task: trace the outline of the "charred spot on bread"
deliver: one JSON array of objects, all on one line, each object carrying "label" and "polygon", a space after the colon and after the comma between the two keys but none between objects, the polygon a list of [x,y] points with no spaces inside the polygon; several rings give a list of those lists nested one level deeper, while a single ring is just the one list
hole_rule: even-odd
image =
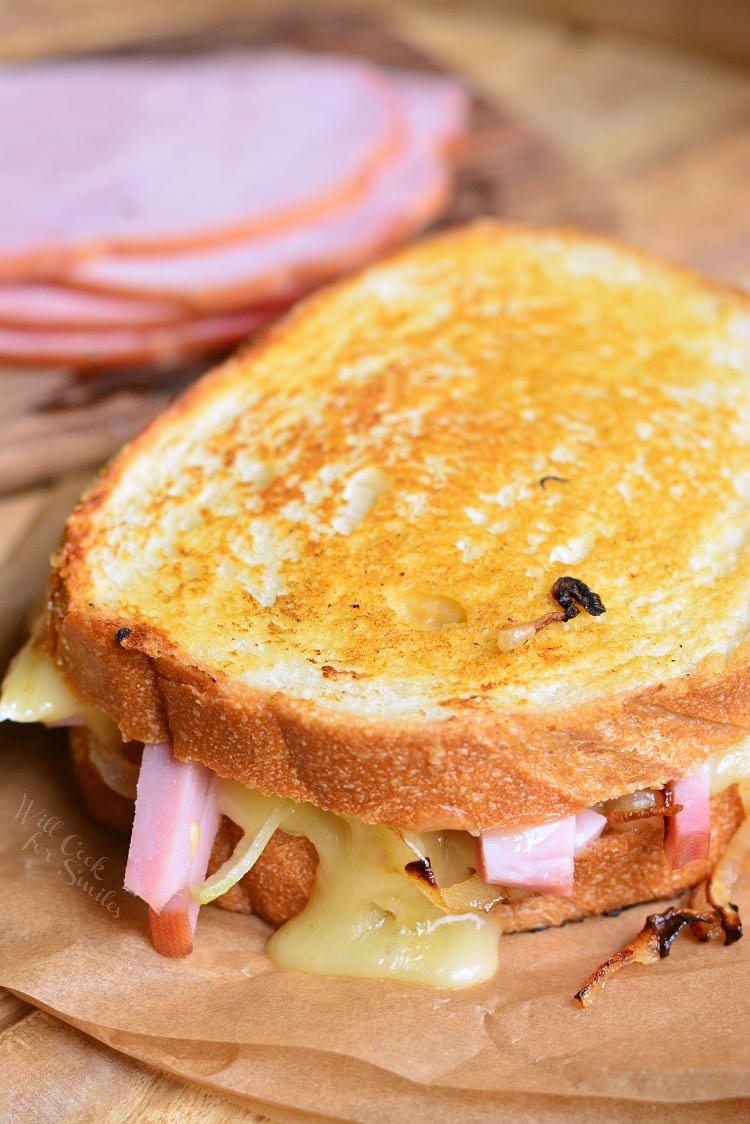
[{"label": "charred spot on bread", "polygon": [[326,664],[321,667],[321,673],[324,679],[334,679],[340,676],[347,676],[353,679],[361,678],[358,672],[348,669],[339,669],[330,664]]},{"label": "charred spot on bread", "polygon": [[538,632],[554,623],[564,623],[576,617],[582,609],[593,616],[599,616],[607,611],[600,597],[581,580],[564,575],[555,582],[552,589],[552,596],[560,606],[560,610],[554,610],[538,618],[527,622],[517,623],[511,622],[500,631],[497,640],[497,647],[502,651],[511,651],[524,645]]},{"label": "charred spot on bread", "polygon": [[582,609],[587,613],[593,616],[602,615],[606,610],[601,598],[582,581],[573,577],[565,576],[558,579],[554,584],[552,590],[552,595],[564,611],[563,621],[568,621],[577,616]]}]

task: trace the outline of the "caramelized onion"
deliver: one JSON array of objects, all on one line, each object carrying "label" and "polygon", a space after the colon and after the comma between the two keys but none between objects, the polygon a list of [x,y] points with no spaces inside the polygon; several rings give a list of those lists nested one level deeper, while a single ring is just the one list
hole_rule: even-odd
[{"label": "caramelized onion", "polygon": [[475,873],[466,879],[447,887],[438,887],[429,858],[421,858],[405,865],[405,872],[416,884],[422,893],[444,912],[459,915],[474,911],[489,912],[495,904],[507,902],[507,894],[498,887],[485,885]]},{"label": "caramelized onion", "polygon": [[730,897],[750,857],[750,815],[747,814],[717,862],[712,873],[709,889],[717,908],[725,908],[730,905]]},{"label": "caramelized onion", "polygon": [[607,819],[610,825],[618,825],[641,819],[659,816],[673,816],[682,810],[682,805],[673,803],[671,792],[665,789],[648,789],[630,793],[607,801],[596,807]]},{"label": "caramelized onion", "polygon": [[711,882],[704,882],[693,888],[688,897],[687,904],[689,908],[697,909],[710,919],[706,924],[697,922],[691,929],[694,936],[702,942],[723,936],[725,944],[731,944],[742,937],[742,926],[737,907],[728,901],[725,903],[718,900]]},{"label": "caramelized onion", "polygon": [[662,914],[654,914],[647,917],[644,927],[632,942],[625,946],[597,968],[592,975],[574,997],[582,1007],[590,1006],[611,977],[631,963],[651,964],[668,955],[673,941],[685,926],[698,926],[697,936],[702,940],[709,939],[707,927],[711,928],[712,918],[691,909],[670,908]]},{"label": "caramelized onion", "polygon": [[746,815],[716,864],[711,879],[693,888],[688,895],[685,906],[670,908],[662,914],[648,916],[644,927],[634,940],[597,968],[574,998],[583,1006],[590,1006],[610,978],[629,963],[650,964],[668,955],[673,941],[683,928],[688,927],[695,938],[702,942],[723,938],[724,945],[729,945],[742,938],[742,925],[737,907],[730,900],[734,887],[750,857],[750,815]]}]

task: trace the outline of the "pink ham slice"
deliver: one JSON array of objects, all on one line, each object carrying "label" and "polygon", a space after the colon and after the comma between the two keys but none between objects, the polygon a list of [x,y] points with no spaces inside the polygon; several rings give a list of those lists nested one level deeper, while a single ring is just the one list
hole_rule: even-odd
[{"label": "pink ham slice", "polygon": [[263,51],[165,59],[118,59],[51,63],[4,69],[0,74],[0,114],[3,156],[0,183],[0,260],[7,276],[71,256],[106,248],[152,251],[214,243],[284,227],[337,208],[364,188],[375,170],[400,143],[400,117],[388,85],[373,68],[360,61],[286,51]]},{"label": "pink ham slice", "polygon": [[575,815],[560,820],[514,832],[496,830],[482,831],[480,839],[480,876],[486,884],[517,887],[539,892],[568,895],[572,892],[574,872]]},{"label": "pink ham slice", "polygon": [[0,326],[20,328],[51,329],[105,329],[129,327],[161,326],[189,318],[189,310],[177,303],[158,300],[144,300],[86,292],[60,286],[20,282],[0,284]]},{"label": "pink ham slice", "polygon": [[408,134],[421,145],[428,146],[444,154],[449,153],[467,128],[469,103],[466,87],[453,79],[404,71],[392,71],[389,76],[390,82],[399,99],[401,111],[406,114]]},{"label": "pink ham slice", "polygon": [[607,825],[607,818],[591,809],[587,809],[575,816],[575,830],[574,851],[575,857],[592,842],[600,836]]},{"label": "pink ham slice", "polygon": [[168,326],[98,330],[45,330],[0,328],[0,362],[39,367],[65,365],[81,370],[149,362],[167,365],[194,354],[224,349],[238,342],[267,323],[283,309],[277,305],[194,319]]},{"label": "pink ham slice", "polygon": [[678,869],[695,860],[708,859],[710,846],[710,765],[706,764],[690,777],[670,782],[666,787],[671,792],[673,804],[682,805],[681,812],[665,818],[664,854],[672,869]]},{"label": "pink ham slice", "polygon": [[516,831],[488,830],[481,833],[479,851],[480,878],[487,884],[515,887],[537,892],[569,896],[573,889],[575,856],[601,834],[606,824],[606,818],[591,810],[544,824]]},{"label": "pink ham slice", "polygon": [[367,193],[337,213],[313,219],[299,227],[267,237],[258,237],[219,249],[160,256],[104,255],[73,264],[64,276],[67,282],[108,293],[190,302],[198,309],[219,309],[287,295],[290,290],[310,287],[357,265],[379,251],[406,238],[435,218],[446,202],[451,181],[443,154],[465,129],[468,101],[464,89],[456,82],[440,78],[399,74],[391,79],[408,126],[404,150],[378,173]]},{"label": "pink ham slice", "polygon": [[138,782],[135,814],[125,876],[125,887],[149,904],[153,937],[157,951],[174,956],[186,955],[191,949],[199,908],[190,894],[190,885],[204,880],[219,821],[216,799],[216,775],[199,764],[177,761],[167,743],[145,745]]}]

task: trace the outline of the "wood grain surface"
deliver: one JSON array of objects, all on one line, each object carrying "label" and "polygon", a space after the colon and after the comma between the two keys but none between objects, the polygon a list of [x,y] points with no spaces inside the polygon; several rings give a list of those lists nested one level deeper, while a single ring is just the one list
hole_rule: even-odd
[{"label": "wood grain surface", "polygon": [[[487,5],[375,4],[390,32],[359,9],[339,21],[357,36],[356,45],[340,39],[335,21],[320,19],[309,34],[328,50],[352,46],[369,54],[396,50],[395,63],[414,60],[405,44],[470,77],[484,94],[453,214],[457,219],[486,210],[539,222],[571,221],[619,230],[636,243],[705,269],[722,278],[750,286],[750,73],[700,53],[701,41],[692,33],[689,52],[605,30],[570,26],[571,5],[545,5],[566,19],[535,19]],[[110,426],[121,440],[177,388],[178,375],[146,388],[141,373],[84,391],[65,371],[36,376],[8,373],[0,398],[0,541],[0,666],[7,657],[34,598],[68,509],[86,477],[83,465],[99,460],[113,445]],[[4,1121],[279,1121],[302,1118],[262,1106],[235,1105],[115,1053],[0,989],[0,1118]],[[0,0],[0,58],[11,60],[102,49],[194,47],[248,36],[248,4],[240,0],[131,0],[122,6],[87,0]],[[678,1119],[667,1106],[643,1106],[623,1114],[623,1108],[519,1098],[507,1107],[515,1120],[537,1121]],[[252,7],[282,37],[298,38],[301,24],[272,3]],[[659,0],[654,25],[648,22],[648,5],[638,4],[640,24],[628,28],[666,37],[658,25],[665,4]],[[726,1101],[719,1118],[730,1122],[750,1119],[750,1105]],[[709,1106],[684,1106],[677,1114],[682,1122],[706,1119]],[[36,414],[43,420],[32,441],[25,418]],[[77,471],[59,478],[61,464]],[[717,47],[712,31],[705,46]]]},{"label": "wood grain surface", "polygon": [[[635,244],[750,289],[750,66],[730,65],[711,55],[637,38],[594,30],[570,21],[540,20],[482,4],[468,11],[447,3],[437,12],[406,4],[399,17],[400,32],[428,45],[444,61],[471,74],[483,91],[501,102],[561,154],[607,196],[614,228]],[[651,4],[618,4],[619,9],[639,7],[644,21]],[[673,0],[672,7],[684,10],[698,7],[689,0]],[[577,2],[556,1],[556,8],[575,9]],[[743,32],[735,20],[737,36]]]},{"label": "wood grain surface", "polygon": [[607,30],[713,53],[734,60],[750,60],[750,6],[744,0],[607,0],[488,0],[495,8],[507,12],[554,19],[565,24],[599,31]]}]

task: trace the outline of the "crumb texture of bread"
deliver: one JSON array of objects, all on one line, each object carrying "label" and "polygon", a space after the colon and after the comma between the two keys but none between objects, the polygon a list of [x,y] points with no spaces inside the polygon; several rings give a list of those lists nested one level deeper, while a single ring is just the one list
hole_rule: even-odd
[{"label": "crumb texture of bread", "polygon": [[[687,773],[750,729],[750,547],[750,305],[746,298],[609,242],[568,233],[509,228],[487,221],[432,238],[305,302],[260,341],[193,388],[117,458],[72,516],[53,576],[46,643],[66,676],[82,694],[115,718],[129,738],[170,737],[179,756],[202,760],[220,774],[336,811],[383,822],[478,827],[536,821]],[[499,630],[540,618],[555,607],[551,587],[564,574],[582,580],[603,599],[607,613],[550,625],[512,651],[498,650]]]}]

